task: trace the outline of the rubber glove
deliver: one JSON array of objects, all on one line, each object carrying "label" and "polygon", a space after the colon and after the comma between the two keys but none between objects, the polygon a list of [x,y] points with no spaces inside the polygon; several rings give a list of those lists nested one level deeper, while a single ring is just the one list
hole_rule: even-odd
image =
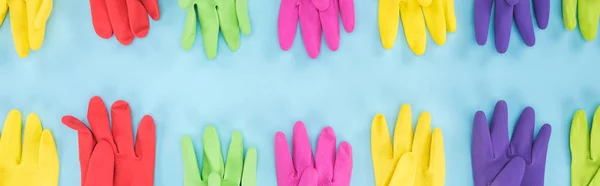
[{"label": "rubber glove", "polygon": [[204,42],[205,52],[209,59],[213,59],[216,57],[219,34],[219,30],[220,28],[224,38],[231,51],[235,51],[239,48],[240,42],[240,36],[239,32],[241,28],[242,34],[249,35],[251,31],[250,22],[248,12],[248,0],[208,0],[204,1],[196,0],[179,0],[179,6],[186,10],[186,21],[182,41],[182,45],[185,50],[190,49],[194,43],[196,32],[196,12],[194,6],[198,7],[197,15],[201,26]]},{"label": "rubber glove", "polygon": [[600,127],[600,107],[598,107],[595,112],[593,117],[592,124],[591,135],[590,133],[585,111],[581,110],[577,111],[573,119],[570,134],[570,148],[572,157],[571,164],[571,176],[572,186],[596,186],[600,185],[600,180],[596,179],[598,170],[600,167],[600,154],[598,150],[593,148],[599,148],[595,144],[600,136],[600,132],[597,127]]},{"label": "rubber glove", "polygon": [[196,155],[191,138],[187,136],[182,137],[181,146],[182,144],[182,152],[184,163],[184,186],[248,186],[256,186],[257,153],[255,148],[249,147],[244,161],[244,150],[241,133],[237,131],[233,133],[229,147],[226,165],[224,165],[219,138],[216,129],[212,126],[206,126],[203,136],[203,149],[204,153],[202,157],[202,175],[200,172]]},{"label": "rubber glove", "polygon": [[[504,53],[507,51],[509,43],[513,17],[523,40],[527,46],[533,46],[535,43],[535,38],[530,9],[530,4],[529,0],[495,0],[495,7],[494,28],[495,36],[495,44],[496,48],[499,53]],[[475,30],[476,40],[479,45],[484,45],[487,41],[489,25],[493,0],[475,0],[474,12]],[[538,27],[541,29],[545,29],[548,24],[550,8],[550,0],[533,0],[533,5],[534,13]]]},{"label": "rubber glove", "polygon": [[128,45],[133,42],[134,37],[143,38],[148,34],[150,23],[149,24],[148,14],[154,20],[158,20],[160,16],[159,8],[157,0],[90,0],[91,12],[92,20],[95,31],[100,38],[109,39],[114,34],[119,42],[124,45]]},{"label": "rubber glove", "polygon": [[25,128],[24,138],[22,138],[22,124],[21,113],[17,110],[11,110],[8,114],[4,126],[0,140],[0,168],[3,172],[0,175],[0,186],[58,186],[59,164],[57,149],[51,132],[47,129],[42,129],[41,123],[37,115],[33,113],[27,116]]},{"label": "rubber glove", "polygon": [[445,44],[446,40],[446,32],[454,32],[456,29],[456,19],[454,7],[454,0],[379,0],[378,11],[378,22],[382,44],[385,49],[389,49],[393,47],[397,35],[399,19],[398,13],[400,12],[407,42],[412,51],[417,55],[421,55],[425,52],[426,46],[426,24],[432,37],[436,44],[441,45]]},{"label": "rubber glove", "polygon": [[422,186],[443,186],[445,178],[445,159],[442,133],[439,128],[434,129],[432,135],[431,126],[431,118],[428,112],[422,113],[417,123],[417,128],[413,139],[412,117],[410,104],[403,104],[399,112],[394,133],[393,146],[384,115],[378,113],[373,119],[371,131],[371,151],[372,155],[376,186],[394,186],[399,185]]},{"label": "rubber glove", "polygon": [[13,36],[16,50],[19,57],[24,58],[28,56],[30,49],[37,50],[41,48],[44,39],[46,23],[50,15],[52,8],[52,0],[0,0],[0,26],[1,26],[5,18],[7,12],[10,8],[10,15],[11,29]]},{"label": "rubber glove", "polygon": [[317,58],[320,52],[321,42],[321,32],[324,32],[326,42],[331,51],[335,51],[339,48],[340,40],[340,30],[338,14],[340,14],[345,31],[349,33],[353,32],[355,25],[355,17],[354,4],[353,0],[281,0],[278,21],[278,35],[280,47],[285,51],[289,50],[292,46],[296,33],[298,22],[300,19],[300,27],[305,48],[308,54],[312,59]]},{"label": "rubber glove", "polygon": [[[565,26],[569,31],[574,30],[577,24],[577,19],[578,19],[580,23],[580,31],[583,36],[585,40],[591,41],[596,38],[597,33],[600,15],[600,4],[598,1],[590,0],[563,0],[562,6],[563,14],[563,18]],[[577,13],[577,18],[576,17],[576,11]]]},{"label": "rubber glove", "polygon": [[73,116],[63,116],[62,121],[65,125],[78,132],[79,150],[79,157],[81,172],[81,186],[149,186],[153,185],[155,153],[155,145],[156,141],[154,121],[151,116],[145,115],[142,119],[139,125],[134,148],[131,110],[129,104],[121,100],[117,101],[112,105],[110,119],[104,103],[100,97],[95,96],[90,99],[87,117],[91,130],[82,122]]},{"label": "rubber glove", "polygon": [[316,152],[316,164],[314,158],[306,129],[304,125],[301,121],[297,121],[293,130],[292,148],[293,148],[294,157],[292,157],[285,134],[281,132],[277,132],[275,138],[275,155],[277,182],[279,186],[349,186],[352,172],[352,148],[350,144],[346,142],[342,142],[336,155],[336,138],[332,127],[326,127],[322,130],[318,140],[318,144]]},{"label": "rubber glove", "polygon": [[508,185],[537,186],[544,186],[544,181],[545,167],[547,150],[551,132],[551,126],[548,124],[543,125],[538,134],[535,140],[533,139],[535,124],[535,114],[533,108],[527,107],[524,109],[515,127],[511,141],[509,143],[508,134],[508,116],[507,105],[505,101],[500,101],[496,104],[491,121],[491,127],[488,127],[488,123],[484,111],[479,111],[475,113],[472,134],[472,164],[475,186],[503,186]]}]

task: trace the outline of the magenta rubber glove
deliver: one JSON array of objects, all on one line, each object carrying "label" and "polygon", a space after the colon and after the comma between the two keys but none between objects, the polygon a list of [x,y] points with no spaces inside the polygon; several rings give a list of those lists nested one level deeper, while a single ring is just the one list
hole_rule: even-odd
[{"label": "magenta rubber glove", "polygon": [[549,124],[543,125],[534,141],[535,115],[534,110],[530,107],[526,107],[523,111],[515,127],[512,138],[509,143],[508,132],[508,117],[507,104],[503,101],[499,101],[496,105],[492,117],[490,129],[484,112],[479,111],[475,114],[472,135],[472,164],[475,186],[544,186],[544,180],[547,149],[551,132],[551,128]]},{"label": "magenta rubber glove", "polygon": [[278,21],[278,35],[280,46],[285,51],[289,50],[294,42],[298,21],[300,19],[300,27],[302,36],[306,50],[309,56],[314,59],[319,55],[321,44],[321,33],[324,32],[326,43],[332,51],[336,51],[339,47],[340,39],[339,13],[341,17],[345,30],[349,33],[354,30],[355,20],[354,4],[353,0],[281,0]]},{"label": "magenta rubber glove", "polygon": [[294,157],[292,158],[285,134],[281,132],[277,132],[275,138],[275,155],[277,180],[278,186],[349,186],[352,170],[352,148],[350,144],[346,142],[342,142],[336,155],[336,138],[333,130],[330,126],[323,129],[318,140],[318,144],[316,152],[316,163],[312,150],[306,129],[303,122],[299,121],[294,125],[292,144]]}]

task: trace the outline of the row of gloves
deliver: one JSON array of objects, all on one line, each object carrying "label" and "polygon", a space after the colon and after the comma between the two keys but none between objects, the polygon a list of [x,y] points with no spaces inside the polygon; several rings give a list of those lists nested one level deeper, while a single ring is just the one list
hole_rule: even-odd
[{"label": "row of gloves", "polygon": [[[89,104],[87,119],[91,129],[74,116],[63,116],[62,123],[78,132],[81,186],[103,185],[126,186],[153,186],[156,145],[155,125],[152,116],[146,115],[141,119],[134,144],[130,106],[124,101],[117,101],[111,107],[109,116],[104,102],[98,97],[93,97]],[[534,141],[535,113],[531,107],[525,108],[518,120],[511,139],[508,134],[508,110],[505,101],[498,101],[489,121],[481,110],[475,114],[472,133],[472,166],[475,186],[543,186],[547,151],[551,130],[548,124],[542,126]],[[413,133],[411,107],[403,104],[398,114],[392,139],[384,116],[379,114],[374,117],[371,130],[371,150],[376,186],[412,185],[417,186],[444,186],[446,169],[442,132],[439,128],[431,129],[431,116],[427,111],[420,115]],[[292,140],[292,150],[290,150],[286,135],[280,131],[275,134],[274,144],[277,184],[281,186],[350,186],[353,165],[352,146],[344,141],[338,147],[335,133],[331,127],[323,128],[314,155],[305,125],[299,121],[294,126]],[[0,168],[2,172],[0,185],[35,185],[58,186],[59,165],[57,149],[51,132],[43,129],[37,114],[27,116],[23,139],[21,113],[15,109],[8,113],[0,139]],[[202,168],[198,167],[197,155],[190,137],[184,136],[181,141],[184,170],[184,186],[242,186],[256,186],[257,150],[251,147],[244,151],[241,132],[234,132],[224,162],[217,130],[209,125],[204,131],[202,139]],[[600,185],[596,175],[600,167],[600,153],[593,141],[599,139],[600,107],[594,115],[591,134],[584,110],[577,111],[573,119],[570,139],[572,158],[571,168],[572,185],[577,186],[589,185],[596,186]]]}]

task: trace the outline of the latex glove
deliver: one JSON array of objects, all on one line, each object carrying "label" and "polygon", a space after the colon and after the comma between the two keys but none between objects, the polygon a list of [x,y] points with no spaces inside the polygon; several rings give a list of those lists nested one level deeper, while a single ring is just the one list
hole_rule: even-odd
[{"label": "latex glove", "polygon": [[[535,38],[532,21],[529,0],[495,0],[495,13],[494,22],[495,44],[496,48],[499,53],[504,53],[507,51],[509,43],[513,17],[523,40],[527,46],[533,46],[535,43]],[[487,39],[493,0],[475,0],[474,15],[476,40],[479,45],[483,45],[486,43]],[[550,8],[550,0],[533,0],[533,5],[534,13],[538,27],[541,29],[545,29],[548,24]]]},{"label": "latex glove", "polygon": [[[110,119],[104,103],[100,97],[95,96],[91,98],[88,109],[87,119],[92,130],[75,117],[71,116],[63,116],[62,121],[65,125],[78,132],[79,148],[79,157],[81,169],[81,186],[149,186],[153,185],[155,153],[155,145],[156,141],[154,121],[151,116],[147,115],[143,117],[139,125],[134,148],[131,110],[129,104],[121,100],[117,101],[112,105]],[[111,122],[112,124],[112,134],[111,131]]]},{"label": "latex glove", "polygon": [[[179,6],[186,10],[186,21],[182,41],[182,45],[185,50],[190,49],[194,42],[196,34],[196,14],[200,22],[204,42],[205,52],[209,59],[212,59],[216,57],[219,34],[219,29],[221,29],[223,36],[231,51],[235,51],[239,48],[240,42],[240,36],[239,32],[241,28],[242,34],[249,35],[251,31],[250,22],[248,12],[248,0],[208,0],[204,1],[196,0],[179,0]],[[195,5],[198,8],[197,15],[194,7]]]},{"label": "latex glove", "polygon": [[590,0],[563,0],[562,6],[563,14],[563,18],[565,26],[569,31],[574,30],[577,24],[577,19],[579,20],[580,26],[580,31],[583,36],[585,40],[591,41],[596,38],[597,33],[600,15],[600,4],[598,1]]},{"label": "latex glove", "polygon": [[37,115],[33,113],[27,116],[25,128],[24,138],[22,138],[22,122],[21,113],[17,110],[11,110],[8,114],[4,126],[0,140],[0,170],[2,170],[0,176],[0,186],[57,186],[59,174],[59,161],[56,146],[51,132],[47,129],[43,130],[39,119]]},{"label": "latex glove", "polygon": [[454,32],[456,29],[456,19],[454,7],[454,0],[379,0],[378,15],[378,22],[382,44],[385,49],[389,49],[393,47],[397,35],[399,19],[398,13],[400,12],[402,20],[405,35],[409,46],[414,53],[421,56],[425,51],[426,47],[426,24],[433,39],[438,45],[443,45],[446,41],[446,32]]},{"label": "latex glove", "polygon": [[10,15],[11,29],[13,36],[16,50],[19,57],[24,58],[28,56],[30,49],[37,50],[41,48],[44,39],[46,23],[50,15],[52,8],[52,0],[0,0],[0,26],[1,26],[5,18],[7,12],[10,8]]},{"label": "latex glove", "polygon": [[533,108],[527,107],[524,109],[515,127],[511,141],[509,143],[508,134],[508,115],[507,106],[504,101],[500,101],[496,104],[491,121],[491,127],[488,127],[487,119],[483,111],[479,111],[475,114],[472,135],[472,164],[475,186],[498,186],[511,185],[534,186],[544,186],[544,179],[547,150],[552,127],[548,124],[543,125],[538,134],[535,140],[533,139],[535,124],[535,114]]},{"label": "latex glove", "polygon": [[281,132],[277,132],[275,138],[275,155],[277,182],[279,186],[349,186],[352,172],[352,148],[350,144],[346,142],[342,142],[336,155],[336,138],[333,129],[329,127],[324,128],[319,136],[316,154],[316,164],[306,129],[302,121],[297,121],[293,130],[292,148],[294,157],[292,157],[285,134]]},{"label": "latex glove", "polygon": [[306,51],[311,58],[317,58],[320,52],[321,42],[321,33],[324,32],[326,42],[331,51],[335,51],[339,48],[340,40],[340,30],[338,14],[341,15],[343,25],[346,32],[350,33],[354,30],[355,24],[355,19],[354,4],[353,0],[281,0],[278,21],[278,35],[280,47],[286,51],[291,48],[295,38],[298,21],[300,19],[300,28]]},{"label": "latex glove", "polygon": [[600,127],[600,108],[599,106],[593,116],[591,134],[590,133],[585,111],[581,110],[577,111],[573,119],[570,134],[570,148],[572,157],[571,164],[571,176],[572,186],[596,186],[600,185],[600,181],[597,177],[598,171],[600,167],[600,151],[597,150],[598,147],[593,140],[597,140],[600,135],[597,127]]},{"label": "latex glove", "polygon": [[181,145],[184,164],[184,186],[247,186],[256,186],[257,153],[255,148],[252,147],[247,150],[245,162],[244,159],[244,149],[240,132],[236,131],[233,133],[229,147],[226,165],[224,165],[221,149],[221,144],[216,129],[212,126],[206,126],[203,136],[203,150],[204,152],[202,162],[202,176],[201,176],[193,144],[191,138],[187,136],[182,137]]},{"label": "latex glove", "polygon": [[92,20],[95,31],[100,38],[109,39],[114,34],[119,42],[124,45],[128,45],[133,42],[134,37],[143,38],[148,34],[150,24],[149,23],[148,14],[154,20],[158,20],[160,16],[159,8],[157,0],[90,0],[91,12]]},{"label": "latex glove", "polygon": [[419,186],[443,186],[445,178],[445,159],[442,133],[439,128],[434,129],[432,135],[431,128],[431,118],[428,112],[422,113],[417,123],[417,127],[415,135],[413,136],[411,109],[410,105],[404,104],[400,109],[394,132],[394,142],[392,143],[385,118],[383,114],[377,114],[373,120],[371,131],[371,151],[372,155],[376,186],[394,186],[398,185]]}]

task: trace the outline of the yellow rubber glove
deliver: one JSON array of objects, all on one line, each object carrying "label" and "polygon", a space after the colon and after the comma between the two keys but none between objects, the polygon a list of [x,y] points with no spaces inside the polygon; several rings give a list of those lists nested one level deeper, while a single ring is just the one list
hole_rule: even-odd
[{"label": "yellow rubber glove", "polygon": [[445,178],[445,160],[442,133],[439,128],[434,129],[433,136],[431,130],[431,120],[429,112],[422,113],[417,123],[417,128],[413,139],[413,132],[411,110],[410,105],[406,104],[401,107],[394,132],[394,139],[393,147],[385,117],[381,114],[376,115],[372,122],[371,137],[371,149],[373,161],[376,186],[443,186]]},{"label": "yellow rubber glove", "polygon": [[385,49],[389,49],[393,47],[397,35],[399,20],[398,11],[401,16],[405,35],[409,46],[414,53],[421,56],[425,51],[426,47],[426,24],[433,39],[438,45],[443,45],[446,41],[446,32],[454,32],[456,29],[456,19],[454,7],[454,0],[379,0],[378,15],[378,23],[380,31],[380,35],[382,44]]},{"label": "yellow rubber glove", "polygon": [[0,0],[0,27],[2,24],[7,12],[10,12],[10,17],[11,29],[13,36],[15,47],[18,55],[23,58],[27,56],[29,53],[30,48],[37,51],[41,46],[44,39],[46,23],[52,10],[52,0]]},{"label": "yellow rubber glove", "polygon": [[41,123],[37,115],[32,113],[27,117],[24,136],[22,146],[22,124],[21,113],[16,110],[11,110],[6,119],[0,139],[0,173],[0,186],[58,186],[59,164],[57,152],[54,140],[52,134],[49,130],[42,130]]}]

